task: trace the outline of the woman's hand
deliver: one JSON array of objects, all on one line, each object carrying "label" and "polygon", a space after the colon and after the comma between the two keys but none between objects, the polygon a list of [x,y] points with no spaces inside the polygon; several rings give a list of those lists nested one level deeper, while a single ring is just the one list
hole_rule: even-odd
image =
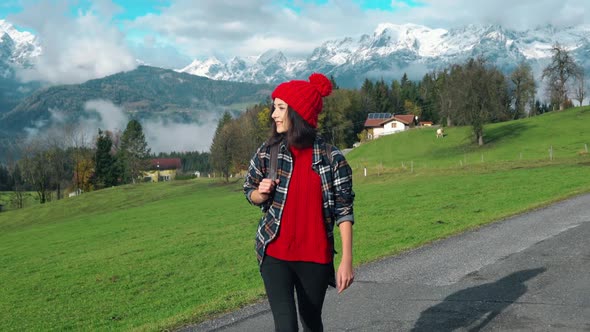
[{"label": "woman's hand", "polygon": [[258,189],[259,193],[262,194],[270,195],[274,190],[275,186],[279,183],[279,179],[274,180],[274,181],[268,178],[264,178],[259,184]]},{"label": "woman's hand", "polygon": [[259,184],[258,189],[251,194],[251,199],[255,204],[260,204],[268,200],[270,196],[275,189],[276,185],[280,182],[279,179],[274,180],[274,181],[268,178],[264,178]]},{"label": "woman's hand", "polygon": [[337,273],[336,280],[338,293],[340,293],[349,287],[353,283],[354,279],[354,273],[352,265],[352,259],[343,259],[339,266]]},{"label": "woman's hand", "polygon": [[336,279],[338,293],[340,293],[349,287],[352,283],[354,279],[354,274],[352,264],[352,221],[344,221],[338,225],[340,232],[341,236],[342,248],[342,259],[337,272]]}]

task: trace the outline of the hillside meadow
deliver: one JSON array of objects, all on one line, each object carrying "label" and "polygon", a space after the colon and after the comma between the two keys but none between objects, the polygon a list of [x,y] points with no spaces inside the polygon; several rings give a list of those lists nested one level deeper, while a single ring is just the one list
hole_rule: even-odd
[{"label": "hillside meadow", "polygon": [[[165,183],[151,183],[111,188],[72,198],[0,214],[0,330],[5,331],[40,330],[108,330],[157,331],[199,322],[264,298],[264,289],[258,273],[254,250],[254,236],[260,211],[247,203],[241,191],[242,179],[233,179],[227,184],[215,179],[195,179]],[[447,128],[445,138],[435,139],[435,128],[419,129],[381,138],[353,150],[347,156],[355,171],[355,266],[372,261],[575,195],[590,191],[590,158],[583,144],[590,144],[590,108],[577,108],[527,119],[486,126],[487,145],[479,148],[471,143],[469,128]],[[552,146],[553,158],[548,157]],[[362,176],[366,167],[368,176]]]}]

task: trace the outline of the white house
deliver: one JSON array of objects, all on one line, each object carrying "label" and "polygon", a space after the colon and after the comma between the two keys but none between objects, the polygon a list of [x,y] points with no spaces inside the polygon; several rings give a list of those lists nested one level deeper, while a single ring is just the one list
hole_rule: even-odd
[{"label": "white house", "polygon": [[410,114],[400,115],[393,115],[390,113],[370,113],[364,125],[370,135],[369,139],[375,139],[381,136],[392,134],[403,131],[411,127],[415,127],[416,121],[415,116]]}]

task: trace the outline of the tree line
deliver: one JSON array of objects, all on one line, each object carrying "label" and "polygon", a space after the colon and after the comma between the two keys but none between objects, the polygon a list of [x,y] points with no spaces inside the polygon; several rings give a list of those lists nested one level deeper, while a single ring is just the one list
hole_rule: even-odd
[{"label": "tree line", "polygon": [[16,209],[23,207],[24,191],[35,191],[38,201],[42,204],[55,199],[61,199],[65,190],[81,193],[118,185],[137,182],[142,173],[149,165],[149,150],[140,122],[131,119],[123,132],[115,132],[98,130],[98,134],[90,141],[85,132],[73,126],[67,126],[30,140],[21,149],[21,158],[15,161],[9,158],[6,165],[0,164],[0,191],[13,191],[11,202]]},{"label": "tree line", "polygon": [[[523,62],[511,74],[505,74],[481,57],[425,74],[421,81],[411,81],[405,73],[399,80],[388,83],[382,80],[373,81],[366,78],[360,89],[341,89],[332,77],[333,93],[324,99],[324,108],[319,118],[318,132],[328,141],[342,149],[368,138],[364,123],[369,113],[413,114],[421,121],[428,121],[445,126],[471,126],[473,130],[473,143],[481,145],[485,144],[484,125],[488,123],[506,121],[566,108],[573,105],[572,98],[581,105],[587,94],[583,71],[565,49],[556,43],[552,50],[553,54],[550,64],[544,69],[542,78],[546,83],[547,100],[543,102],[537,98],[538,85],[535,81],[531,67]],[[71,125],[29,142],[22,149],[23,157],[17,161],[11,160],[5,165],[0,165],[0,191],[14,191],[15,206],[22,207],[22,192],[35,191],[41,203],[62,198],[64,189],[72,191],[89,191],[139,181],[142,170],[149,168],[149,158],[181,158],[182,171],[220,172],[225,179],[247,169],[249,160],[256,149],[269,135],[271,128],[270,99],[252,106],[235,118],[228,113],[223,114],[217,126],[209,152],[175,152],[151,154],[140,123],[131,119],[123,132],[99,131],[92,141],[80,130]]]},{"label": "tree line", "polygon": [[211,171],[208,152],[189,151],[183,152],[168,152],[152,153],[146,141],[141,124],[136,120],[130,120],[123,132],[104,131],[99,129],[95,137],[89,138],[81,128],[71,125],[56,128],[40,137],[32,139],[21,147],[19,161],[9,157],[7,163],[0,165],[0,191],[11,192],[11,205],[16,208],[23,208],[26,192],[36,191],[36,198],[41,203],[63,198],[64,191],[82,193],[119,185],[136,183],[141,180],[143,172],[151,167],[150,158],[180,158],[182,167],[181,172],[192,174],[196,170],[207,173]]},{"label": "tree line", "polygon": [[[555,44],[552,48],[552,56],[549,65],[543,70],[542,79],[545,83],[547,100],[541,101],[538,97],[539,83],[535,81],[533,70],[526,62],[522,62],[509,74],[504,73],[481,57],[470,59],[460,64],[454,64],[444,69],[425,74],[420,81],[414,82],[405,74],[398,80],[388,83],[381,79],[374,82],[366,78],[360,89],[341,89],[331,77],[334,89],[332,94],[324,99],[324,107],[318,122],[318,133],[328,141],[341,148],[351,147],[356,142],[368,139],[364,124],[369,113],[411,114],[418,117],[419,121],[429,121],[442,126],[471,126],[474,144],[485,145],[484,124],[513,120],[573,106],[572,100],[577,100],[580,106],[587,95],[583,70],[561,45]],[[247,169],[249,160],[256,149],[268,137],[271,126],[270,110],[271,100],[251,107],[234,119],[228,112],[219,121],[210,150],[211,167],[222,174],[227,180],[231,174],[239,173]]]}]

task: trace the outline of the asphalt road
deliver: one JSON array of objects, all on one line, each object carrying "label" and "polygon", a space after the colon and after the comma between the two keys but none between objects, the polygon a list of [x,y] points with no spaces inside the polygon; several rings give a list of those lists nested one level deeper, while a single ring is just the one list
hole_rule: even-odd
[{"label": "asphalt road", "polygon": [[[356,281],[350,289],[339,295],[332,288],[328,292],[323,312],[325,331],[590,331],[590,194],[586,194],[528,213],[422,247],[406,253],[361,267],[356,272]],[[210,321],[182,329],[182,331],[273,331],[272,315],[266,301]]]}]

